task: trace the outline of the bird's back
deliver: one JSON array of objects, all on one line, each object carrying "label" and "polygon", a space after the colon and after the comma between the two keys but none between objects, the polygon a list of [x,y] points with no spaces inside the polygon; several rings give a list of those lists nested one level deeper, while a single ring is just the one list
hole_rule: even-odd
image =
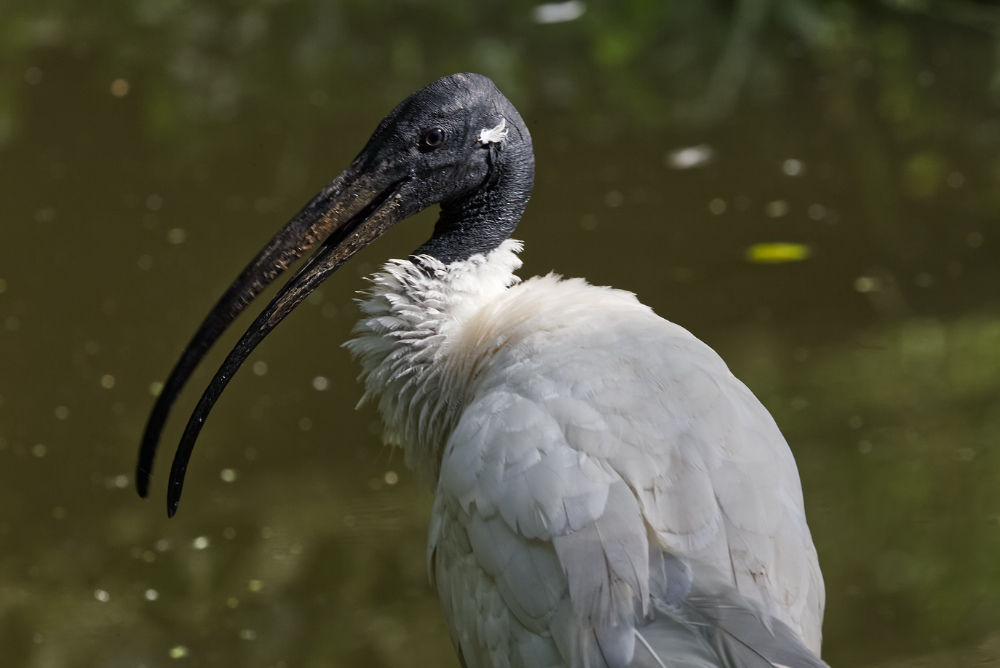
[{"label": "bird's back", "polygon": [[[467,666],[639,665],[647,652],[676,659],[686,652],[687,665],[756,665],[731,648],[711,648],[726,637],[738,647],[756,644],[758,651],[802,651],[802,662],[783,665],[821,665],[799,642],[818,654],[823,604],[823,583],[805,517],[799,480],[792,454],[769,414],[712,350],[682,328],[660,318],[628,293],[548,275],[499,291],[449,325],[435,353],[441,371],[437,384],[465,384],[452,398],[453,419],[440,419],[444,433],[429,550],[430,567],[457,647]],[[728,610],[743,613],[716,621],[721,634],[706,639],[713,614]]]}]

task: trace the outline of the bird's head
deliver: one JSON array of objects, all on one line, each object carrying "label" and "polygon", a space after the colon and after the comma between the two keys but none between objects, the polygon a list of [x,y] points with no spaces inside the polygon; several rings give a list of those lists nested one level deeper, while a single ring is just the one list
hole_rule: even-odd
[{"label": "bird's head", "polygon": [[387,186],[394,181],[402,181],[401,192],[406,193],[407,213],[411,214],[431,204],[459,199],[484,186],[501,152],[526,148],[530,151],[530,137],[517,111],[488,78],[474,74],[456,74],[438,80],[413,94],[398,105],[379,125],[360,154],[341,178],[355,178],[363,173]]},{"label": "bird's head", "polygon": [[404,100],[382,121],[353,163],[302,211],[321,223],[319,227],[339,229],[333,219],[344,220],[344,230],[355,230],[366,243],[399,222],[434,204],[442,204],[442,213],[431,239],[417,253],[433,255],[446,263],[492,249],[511,234],[522,213],[533,185],[534,161],[530,135],[518,112],[487,77],[475,74],[457,74],[437,80]]},{"label": "bird's head", "polygon": [[252,260],[209,313],[168,378],[150,416],[141,447],[136,479],[139,495],[146,496],[157,444],[172,404],[202,357],[222,332],[249,303],[289,265],[319,243],[319,248],[299,269],[245,333],[204,394],[188,424],[174,460],[168,492],[168,514],[175,513],[191,451],[205,418],[231,377],[258,344],[296,306],[349,258],[397,223],[435,204],[441,204],[441,214],[431,237],[417,252],[448,263],[492,250],[512,233],[528,200],[533,183],[534,161],[530,135],[516,109],[486,77],[475,74],[456,74],[435,81],[400,103],[380,124],[352,164],[299,211]]}]

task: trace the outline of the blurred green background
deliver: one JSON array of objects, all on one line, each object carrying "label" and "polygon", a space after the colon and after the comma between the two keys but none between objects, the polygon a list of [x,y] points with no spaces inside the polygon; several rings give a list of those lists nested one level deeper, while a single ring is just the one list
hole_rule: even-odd
[{"label": "blurred green background", "polygon": [[[828,593],[824,656],[833,666],[1000,666],[1000,6],[994,2],[914,0],[586,1],[544,6],[529,2],[381,1],[6,0],[0,3],[0,667],[268,666],[457,666],[424,565],[430,494],[381,443],[374,410],[355,411],[357,368],[340,347],[358,314],[352,300],[367,274],[388,258],[406,256],[429,235],[433,211],[398,229],[354,259],[261,345],[220,402],[201,436],[178,517],[165,519],[165,457],[154,477],[151,502],[136,498],[132,471],[137,444],[155,389],[214,300],[276,229],[355,155],[383,115],[408,93],[447,73],[475,70],[490,76],[522,112],[534,136],[538,163],[535,195],[516,236],[526,241],[524,277],[551,270],[634,291],[645,303],[710,343],[772,411],[796,454]],[[179,404],[163,445],[168,457],[201,387],[192,387]],[[204,385],[239,332],[228,334],[192,385]]]}]

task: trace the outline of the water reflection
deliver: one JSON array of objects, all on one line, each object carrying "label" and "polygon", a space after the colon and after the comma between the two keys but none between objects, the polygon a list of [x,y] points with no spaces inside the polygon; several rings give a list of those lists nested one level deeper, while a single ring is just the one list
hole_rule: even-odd
[{"label": "water reflection", "polygon": [[456,665],[423,565],[429,496],[380,442],[373,412],[354,412],[356,370],[340,347],[357,315],[352,299],[363,274],[422,243],[430,220],[400,229],[358,258],[256,352],[205,429],[180,517],[168,523],[161,513],[163,470],[154,479],[154,503],[140,503],[131,490],[134,451],[153,395],[192,328],[243,263],[300,204],[350,160],[376,121],[403,96],[441,74],[472,69],[491,75],[522,110],[535,136],[539,166],[537,192],[518,235],[526,240],[526,274],[555,270],[628,289],[715,346],[775,414],[796,452],[829,591],[825,654],[832,665],[993,664],[1000,616],[1000,506],[996,444],[1000,438],[1000,193],[996,176],[1000,129],[989,89],[997,8],[979,2],[883,3],[742,1],[734,12],[711,3],[588,3],[574,20],[539,24],[532,4],[509,5],[248,2],[230,6],[144,0],[138,3],[28,4],[5,8],[0,40],[6,72],[0,91],[0,362],[0,666],[129,665]]}]

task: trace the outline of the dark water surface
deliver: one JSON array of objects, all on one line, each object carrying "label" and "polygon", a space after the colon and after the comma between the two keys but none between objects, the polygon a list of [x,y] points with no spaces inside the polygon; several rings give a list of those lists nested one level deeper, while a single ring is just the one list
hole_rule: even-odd
[{"label": "dark water surface", "polygon": [[[366,275],[387,258],[405,256],[427,237],[434,213],[402,226],[354,259],[261,345],[222,398],[200,438],[179,515],[168,522],[164,510],[167,462],[161,458],[148,503],[133,493],[134,455],[155,389],[214,300],[271,234],[356,154],[380,118],[407,94],[441,75],[466,70],[489,74],[521,110],[534,136],[538,165],[537,189],[517,236],[526,241],[524,276],[552,271],[626,289],[714,346],[775,415],[796,455],[828,592],[824,655],[833,666],[1000,665],[1000,81],[995,42],[1000,12],[992,2],[738,2],[563,4],[564,23],[541,23],[532,3],[194,2],[145,0],[132,3],[23,2],[0,10],[0,666],[457,666],[424,565],[430,494],[381,443],[373,409],[355,410],[357,368],[340,347],[358,314],[352,300]],[[168,456],[199,391],[239,333],[230,332],[180,402],[163,444]]]}]

